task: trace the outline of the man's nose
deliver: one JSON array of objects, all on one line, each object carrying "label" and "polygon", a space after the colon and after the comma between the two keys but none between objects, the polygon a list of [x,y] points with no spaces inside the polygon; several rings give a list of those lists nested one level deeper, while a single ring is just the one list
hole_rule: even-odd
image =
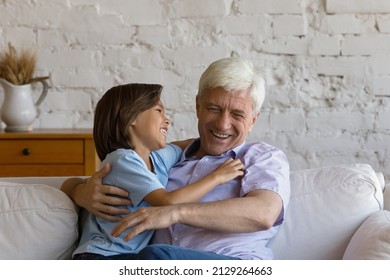
[{"label": "man's nose", "polygon": [[231,122],[229,114],[226,112],[221,112],[218,116],[218,117],[215,124],[217,129],[222,131],[227,129],[230,128],[231,124]]}]

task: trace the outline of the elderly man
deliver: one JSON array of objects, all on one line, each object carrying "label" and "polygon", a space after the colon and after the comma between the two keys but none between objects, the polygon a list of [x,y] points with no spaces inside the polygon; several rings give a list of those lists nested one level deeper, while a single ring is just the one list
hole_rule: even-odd
[{"label": "elderly man", "polygon": [[114,186],[101,185],[101,179],[109,171],[108,167],[99,171],[86,182],[79,181],[75,178],[65,182],[62,188],[77,204],[98,216],[111,220],[118,219],[118,225],[111,234],[118,236],[131,226],[131,232],[126,236],[127,240],[146,230],[156,230],[152,244],[144,248],[139,254],[141,259],[269,259],[273,256],[268,244],[269,240],[276,235],[279,226],[283,222],[290,195],[289,166],[286,156],[281,150],[262,142],[246,143],[247,136],[252,129],[259,115],[265,95],[265,88],[263,76],[256,71],[249,61],[242,58],[225,58],[214,62],[207,68],[200,78],[198,94],[196,98],[196,110],[198,121],[199,138],[192,142],[184,151],[181,160],[169,171],[169,179],[166,189],[170,191],[187,185],[206,175],[230,157],[241,160],[246,168],[244,176],[219,186],[207,194],[197,203],[182,204],[160,207],[147,207],[121,217],[117,215],[126,214],[123,208],[114,207],[118,205],[129,205],[129,200],[117,196],[127,197],[126,192]]}]

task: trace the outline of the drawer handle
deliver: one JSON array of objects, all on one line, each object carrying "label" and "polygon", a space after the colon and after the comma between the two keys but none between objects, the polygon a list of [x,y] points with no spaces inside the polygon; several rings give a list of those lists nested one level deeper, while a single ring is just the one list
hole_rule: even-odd
[{"label": "drawer handle", "polygon": [[31,152],[29,148],[24,148],[22,151],[23,155],[26,156],[30,155]]}]

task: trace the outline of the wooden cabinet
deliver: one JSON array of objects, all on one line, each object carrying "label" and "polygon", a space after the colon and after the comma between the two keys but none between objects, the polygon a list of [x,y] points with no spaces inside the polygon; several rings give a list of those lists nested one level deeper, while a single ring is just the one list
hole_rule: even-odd
[{"label": "wooden cabinet", "polygon": [[96,154],[91,129],[35,129],[30,132],[8,132],[0,131],[0,177],[39,176],[75,176],[92,175],[98,168],[99,161]]}]

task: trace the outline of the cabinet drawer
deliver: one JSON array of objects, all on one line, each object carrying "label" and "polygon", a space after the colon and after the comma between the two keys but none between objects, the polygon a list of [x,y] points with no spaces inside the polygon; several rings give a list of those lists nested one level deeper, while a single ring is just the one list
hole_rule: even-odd
[{"label": "cabinet drawer", "polygon": [[81,176],[85,174],[84,167],[82,164],[70,164],[66,165],[60,164],[30,164],[32,165],[26,164],[17,164],[15,165],[5,164],[0,166],[0,177],[9,177],[32,176]]},{"label": "cabinet drawer", "polygon": [[56,140],[25,139],[21,140],[0,140],[0,164],[25,164],[48,163],[84,163],[84,141],[79,139],[63,140]]}]

